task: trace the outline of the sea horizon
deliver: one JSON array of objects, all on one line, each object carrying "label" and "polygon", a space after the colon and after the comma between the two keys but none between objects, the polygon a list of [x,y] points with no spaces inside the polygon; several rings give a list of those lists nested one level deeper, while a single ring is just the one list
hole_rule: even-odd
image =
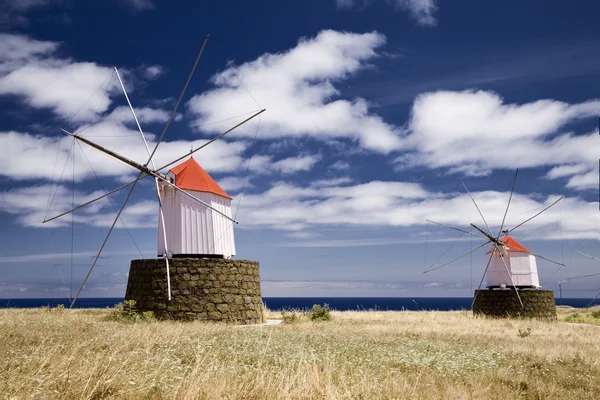
[{"label": "sea horizon", "polygon": [[[470,309],[474,297],[378,297],[374,296],[352,297],[330,297],[320,296],[306,297],[262,297],[263,301],[270,310],[276,311],[292,309],[309,309],[315,304],[328,304],[331,309],[340,311],[363,310],[399,311],[406,310],[433,310],[446,311]],[[39,308],[43,306],[55,307],[60,304],[69,307],[71,300],[67,298],[6,298],[0,300],[0,308]],[[123,301],[124,297],[84,297],[78,299],[74,308],[111,308]],[[600,305],[600,299],[584,298],[555,298],[556,304],[581,308],[587,307],[593,301],[593,305]]]}]

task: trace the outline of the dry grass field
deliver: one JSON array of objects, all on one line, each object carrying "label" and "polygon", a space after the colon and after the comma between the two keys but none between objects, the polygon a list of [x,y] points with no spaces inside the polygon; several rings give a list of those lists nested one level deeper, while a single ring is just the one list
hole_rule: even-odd
[{"label": "dry grass field", "polygon": [[[414,399],[600,399],[600,328],[596,326],[531,320],[492,320],[473,317],[470,312],[332,312],[332,321],[318,322],[303,319],[296,323],[277,326],[237,326],[201,323],[151,322],[125,323],[106,320],[107,310],[80,310],[2,309],[0,316],[0,397],[10,399]],[[565,319],[575,311],[563,308],[559,319]],[[279,313],[270,312],[269,318],[282,317]]]}]

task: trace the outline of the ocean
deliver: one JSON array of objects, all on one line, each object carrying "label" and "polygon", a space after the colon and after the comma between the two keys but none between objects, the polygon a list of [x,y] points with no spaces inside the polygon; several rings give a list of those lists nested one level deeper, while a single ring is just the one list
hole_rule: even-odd
[{"label": "ocean", "polygon": [[[268,308],[275,311],[293,309],[309,309],[315,304],[328,304],[331,309],[340,311],[357,310],[387,310],[391,311],[406,310],[438,310],[443,311],[467,309],[471,308],[472,298],[440,297],[264,297],[263,301]],[[0,299],[0,308],[38,308],[44,306],[56,307],[59,303],[67,307],[70,303],[69,299],[51,298],[38,298],[36,299]],[[79,298],[74,308],[110,308],[123,301],[123,298]],[[556,300],[557,305],[566,305],[576,307],[585,307],[593,300],[584,298],[565,298]],[[596,299],[593,304],[600,305],[600,299]]]}]

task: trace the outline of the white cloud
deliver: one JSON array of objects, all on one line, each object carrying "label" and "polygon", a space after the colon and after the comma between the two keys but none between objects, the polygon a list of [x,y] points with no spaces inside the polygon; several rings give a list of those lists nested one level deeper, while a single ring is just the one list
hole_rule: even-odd
[{"label": "white cloud", "polygon": [[[263,193],[244,196],[239,212],[240,228],[251,228],[258,227],[301,231],[318,226],[389,226],[402,227],[423,226],[430,217],[441,223],[457,226],[468,226],[472,222],[484,226],[468,195],[464,193],[453,193],[444,204],[443,210],[438,209],[445,194],[429,192],[417,183],[376,181],[352,186],[316,188],[297,186],[289,183],[279,182]],[[540,238],[549,239],[597,237],[600,220],[596,202],[587,202],[576,197],[566,197],[561,202],[515,231],[520,238]],[[558,196],[527,195],[515,193],[513,197],[505,226],[509,228],[515,226],[556,200]],[[472,193],[493,230],[499,228],[509,193],[493,191]]]},{"label": "white cloud", "polygon": [[[436,0],[386,0],[387,3],[391,3],[399,9],[408,12],[413,18],[417,24],[427,26],[433,26],[437,24],[437,21],[434,15],[437,10]],[[356,7],[364,8],[370,5],[373,0],[335,0],[336,6],[340,9],[350,9]]]},{"label": "white cloud", "polygon": [[[17,222],[24,226],[51,228],[69,225],[71,221],[71,217],[59,219],[43,224],[43,220],[59,214],[72,208],[72,198],[73,194],[70,188],[62,186],[39,185],[0,192],[0,211],[15,215]],[[120,219],[128,228],[155,228],[157,224],[158,203],[153,200],[145,200],[136,203],[132,202],[125,208]],[[107,198],[105,198],[79,210],[72,215],[75,223],[98,227],[109,227],[114,219],[116,211]],[[105,193],[98,191],[86,193],[77,190],[74,194],[74,205],[82,204]],[[116,203],[114,207],[119,208],[120,203]],[[122,222],[115,227],[122,228]],[[51,207],[47,205],[52,198]]]},{"label": "white cloud", "polygon": [[595,165],[577,164],[570,165],[562,165],[551,169],[546,175],[546,179],[555,179],[569,177],[566,187],[578,190],[584,190],[595,189],[599,187],[598,181],[600,174]]},{"label": "white cloud", "polygon": [[[267,112],[262,115],[258,139],[269,139],[291,136],[309,135],[322,140],[346,137],[358,140],[365,148],[386,153],[400,147],[399,129],[383,121],[380,117],[369,112],[368,104],[362,97],[351,100],[335,98],[340,95],[333,82],[343,80],[367,67],[367,61],[377,56],[376,49],[385,44],[385,36],[375,33],[357,34],[327,30],[310,39],[301,39],[296,47],[282,53],[261,55],[258,59],[236,66],[232,65],[212,78],[215,88],[193,98],[187,105],[197,118],[194,124],[197,128],[210,132],[216,131],[215,126],[207,124],[242,114],[257,108],[244,86]],[[254,136],[256,129],[247,125],[232,133],[232,136]]]},{"label": "white cloud", "polygon": [[[414,227],[425,226],[427,217],[444,224],[469,228],[470,222],[486,229],[468,195],[464,193],[452,193],[439,209],[446,194],[427,191],[417,183],[374,181],[366,183],[342,187],[303,187],[283,182],[274,183],[271,188],[261,193],[246,194],[241,202],[237,219],[242,229],[273,229],[290,231],[295,239],[310,239],[317,227]],[[597,211],[597,203],[586,201],[576,197],[565,197],[561,202],[516,230],[512,235],[520,240],[538,239],[551,240],[597,238],[599,234],[600,216]],[[26,226],[40,226],[45,215],[48,202],[49,185],[15,189],[0,193],[0,210],[18,216],[17,221]],[[509,230],[557,200],[555,195],[526,194],[514,193],[505,225]],[[493,232],[498,231],[509,196],[509,192],[485,191],[472,193]],[[128,227],[156,227],[157,202],[149,200],[133,203],[126,208],[122,218]],[[112,221],[114,210],[107,201],[103,200],[75,215],[76,222],[96,226],[108,226]],[[421,242],[423,238],[389,238],[339,239],[331,237],[321,245],[327,247],[375,245],[414,242]],[[69,188],[61,186],[48,215],[54,215],[71,207],[71,193]],[[83,193],[77,190],[74,203],[78,204],[98,196],[101,192]],[[445,235],[456,233],[430,224],[430,229],[441,229]],[[309,247],[319,246],[314,241],[305,243]],[[50,226],[56,226],[67,223],[59,220]],[[446,240],[440,236],[436,240]]]},{"label": "white cloud", "polygon": [[580,190],[591,189],[596,189],[600,187],[599,182],[600,172],[597,170],[592,170],[588,172],[583,174],[576,174],[571,177],[567,183],[566,187]]},{"label": "white cloud", "polygon": [[[110,108],[114,96],[122,94],[117,80],[112,74],[112,69],[92,62],[76,62],[72,60],[55,58],[54,54],[59,45],[55,42],[35,40],[22,35],[0,34],[0,96],[17,95],[30,107],[50,109],[59,116],[69,120],[72,116],[75,122],[89,121],[97,117]],[[136,73],[148,79],[154,79],[162,73],[162,67],[154,65],[136,68]],[[133,72],[125,70],[120,72],[125,78],[125,83],[129,90],[134,89],[132,84],[137,78]]]},{"label": "white cloud", "polygon": [[38,7],[46,6],[53,2],[51,0],[7,0],[8,7],[14,10],[21,11],[26,11]]},{"label": "white cloud", "polygon": [[248,188],[255,186],[251,182],[250,176],[245,179],[242,177],[225,177],[217,180],[218,185],[227,192],[236,192],[240,191],[243,187]]},{"label": "white cloud", "polygon": [[314,188],[329,187],[333,187],[346,184],[352,182],[352,179],[348,177],[342,177],[338,178],[328,179],[323,179],[314,181],[309,185]]},{"label": "white cloud", "polygon": [[285,235],[288,237],[296,239],[310,239],[320,235],[313,232],[302,231],[298,231],[296,232],[291,232]]},{"label": "white cloud", "polygon": [[145,78],[151,80],[155,79],[162,75],[165,72],[163,67],[162,67],[158,65],[150,65],[152,66],[147,66],[144,71]]},{"label": "white cloud", "polygon": [[[95,116],[97,112],[105,112],[110,103],[109,96],[117,89],[115,80],[109,87],[108,78],[111,72],[110,68],[99,66],[93,63],[70,63],[58,60],[47,60],[30,63],[15,70],[0,78],[0,95],[6,95],[10,94],[22,96],[28,105],[38,108],[49,108],[62,117],[69,118],[77,113],[82,104],[85,104],[76,116],[76,120],[88,120]],[[96,92],[93,101],[86,103],[90,96],[106,81],[107,85]]]},{"label": "white cloud", "polygon": [[125,4],[135,11],[139,12],[152,10],[156,8],[152,0],[122,0]]},{"label": "white cloud", "polygon": [[[110,95],[116,93],[117,85],[116,80],[107,80],[111,72],[110,68],[87,62],[76,62],[53,58],[53,53],[59,45],[55,42],[39,41],[23,36],[4,34],[1,39],[3,43],[1,50],[7,50],[0,58],[0,95],[18,95],[29,105],[38,108],[48,108],[64,118],[69,118],[79,111],[77,115],[77,120],[88,120],[107,109],[110,104]],[[93,99],[89,98],[94,93]]]},{"label": "white cloud", "polygon": [[409,12],[411,15],[419,25],[431,26],[436,25],[437,21],[434,15],[437,10],[436,1],[434,0],[393,0],[397,6]]},{"label": "white cloud", "polygon": [[338,8],[352,8],[354,4],[354,0],[335,0],[336,4]]},{"label": "white cloud", "polygon": [[[5,156],[0,158],[0,174],[14,180],[30,180],[35,179],[58,180],[61,175],[71,180],[73,174],[71,148],[73,139],[66,138],[59,142],[59,137],[36,136],[17,132],[0,132],[0,147],[6,151]],[[138,132],[122,125],[107,121],[88,129],[83,136],[126,157],[143,164],[147,161],[148,155]],[[84,144],[76,145],[74,174],[77,181],[95,177],[87,159],[99,176],[108,176],[127,179],[135,174],[131,168]],[[196,159],[207,171],[230,172],[238,170],[243,163],[242,153],[246,148],[247,143],[243,142],[230,143],[222,141],[210,144],[210,151],[201,151],[195,154]],[[160,167],[189,152],[191,146],[197,148],[207,140],[181,141],[162,142],[155,156],[155,164]],[[155,144],[152,135],[147,135],[148,143],[151,150]]]},{"label": "white cloud", "polygon": [[[34,40],[24,35],[10,34],[0,33],[0,61],[3,65],[8,62],[25,62],[29,57],[52,53],[58,47],[58,43],[49,41],[40,41]],[[4,72],[1,68],[0,72]]]},{"label": "white cloud", "polygon": [[348,162],[340,160],[337,161],[328,167],[334,170],[341,171],[345,171],[350,169],[350,165]]},{"label": "white cloud", "polygon": [[570,104],[553,100],[541,100],[525,104],[507,104],[495,93],[480,91],[449,92],[441,91],[418,96],[413,106],[409,126],[410,133],[407,138],[407,146],[413,150],[397,158],[396,163],[402,167],[423,166],[438,168],[443,167],[455,172],[471,175],[487,175],[494,169],[512,169],[516,167],[571,166],[549,173],[548,178],[554,178],[568,170],[573,171],[573,165],[586,165],[581,169],[587,171],[596,165],[599,146],[597,131],[586,134],[556,133],[569,122],[596,116],[600,111],[600,101],[594,100],[576,104]]},{"label": "white cloud", "polygon": [[578,164],[580,165],[564,165],[557,167],[552,168],[545,176],[549,179],[553,179],[565,177],[584,172],[586,172],[588,168],[584,165]]},{"label": "white cloud", "polygon": [[317,155],[307,155],[305,156],[291,157],[287,158],[274,162],[271,166],[272,170],[278,171],[283,174],[291,174],[302,171],[310,171],[317,162],[321,160],[321,156]]}]

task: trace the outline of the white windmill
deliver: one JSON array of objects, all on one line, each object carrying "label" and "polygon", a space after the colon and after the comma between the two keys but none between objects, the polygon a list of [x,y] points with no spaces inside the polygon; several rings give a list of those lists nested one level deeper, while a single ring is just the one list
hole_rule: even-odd
[{"label": "white windmill", "polygon": [[[77,293],[71,301],[71,308],[75,304],[99,259],[114,228],[130,198],[137,183],[147,176],[154,178],[159,207],[159,237],[158,254],[165,259],[167,275],[167,299],[171,300],[169,256],[196,254],[206,256],[214,255],[228,258],[235,254],[235,247],[230,223],[238,223],[231,216],[231,199],[191,157],[195,153],[266,111],[261,109],[239,123],[200,146],[163,166],[157,167],[154,160],[155,153],[175,115],[192,77],[209,37],[207,34],[178,100],[153,149],[149,147],[133,107],[130,101],[116,66],[114,70],[148,154],[147,163],[141,164],[99,145],[77,134],[60,129],[76,140],[84,143],[136,169],[139,173],[134,180],[59,215],[45,219],[44,223],[54,220],[95,202],[128,187],[129,191],[98,251]],[[206,187],[200,186],[191,187],[181,182],[198,180],[197,171],[204,171],[200,179],[209,179],[213,182],[204,182]],[[200,224],[181,222],[183,217],[196,220]],[[188,178],[181,177],[183,171],[193,172]],[[191,159],[174,167],[169,168],[187,158]],[[196,243],[208,240],[208,244],[200,246]],[[166,175],[160,172],[171,168]]]},{"label": "white windmill", "polygon": [[[164,215],[164,220],[169,222],[163,226],[163,218],[159,218],[158,255],[168,254],[173,257],[215,257],[230,258],[235,255],[235,244],[233,231],[230,224],[232,199],[192,157],[186,161],[174,167],[168,172],[167,176],[175,186],[186,191],[210,206],[210,208],[192,198],[187,197],[167,183],[159,182],[160,201],[162,205],[161,211]],[[169,248],[166,247],[165,234],[169,239]]]},{"label": "white windmill", "polygon": [[[535,218],[559,202],[562,197],[540,211],[511,229],[504,230],[504,226],[514,191],[518,172],[518,168],[515,173],[507,206],[498,233],[494,235],[480,209],[464,183],[460,181],[475,206],[485,225],[486,231],[472,223],[470,225],[479,232],[475,233],[466,230],[450,226],[427,219],[427,221],[435,224],[483,239],[486,241],[470,251],[439,266],[431,266],[423,273],[428,273],[448,265],[466,256],[491,243],[491,249],[487,252],[489,256],[485,270],[477,289],[478,294],[485,278],[487,289],[513,289],[522,308],[523,304],[518,290],[540,288],[537,266],[536,257],[559,265],[564,267],[564,264],[541,256],[532,252],[508,234]],[[473,300],[472,306],[476,299],[476,294]]]}]

